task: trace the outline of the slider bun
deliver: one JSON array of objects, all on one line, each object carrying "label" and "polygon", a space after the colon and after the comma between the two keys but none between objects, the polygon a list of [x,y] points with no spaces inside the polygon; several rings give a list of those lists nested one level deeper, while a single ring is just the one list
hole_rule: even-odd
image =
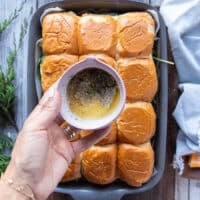
[{"label": "slider bun", "polygon": [[83,55],[79,57],[79,61],[80,61],[87,58],[87,57],[92,56],[101,61],[102,62],[103,62],[108,65],[114,68],[116,68],[116,64],[115,60],[111,57],[105,54],[86,54],[88,55]]},{"label": "slider bun", "polygon": [[158,85],[157,76],[155,66],[152,57],[148,57],[150,58],[141,59],[133,58],[122,59],[118,60],[118,71],[124,82],[126,90],[127,100],[134,101],[144,101],[151,102],[153,99],[157,91]]},{"label": "slider bun", "polygon": [[128,185],[133,186],[140,186],[151,178],[153,170],[154,162],[154,153],[150,143],[149,142],[138,146],[136,146],[128,144],[119,144],[118,155],[118,171],[120,179],[126,182]]},{"label": "slider bun", "polygon": [[102,139],[99,143],[96,144],[98,145],[103,145],[112,144],[116,143],[117,135],[117,126],[115,122],[113,122],[112,125],[111,130],[107,136]]},{"label": "slider bun", "polygon": [[79,179],[81,176],[81,157],[79,154],[72,162],[68,168],[61,181],[62,182],[66,182]]},{"label": "slider bun", "polygon": [[151,54],[153,46],[155,34],[154,35],[155,24],[153,19],[150,14],[149,14],[145,12],[133,12],[129,13],[123,14],[118,17],[118,33],[119,41],[118,39],[117,51],[120,57],[145,56],[149,56]]},{"label": "slider bun", "polygon": [[81,138],[83,138],[93,133],[92,132],[91,130],[81,130],[80,132]]},{"label": "slider bun", "polygon": [[121,143],[127,143],[136,145],[141,144],[146,142],[153,136],[155,132],[156,122],[156,116],[153,108],[151,104],[150,103],[142,102],[137,102],[135,103],[128,103],[126,104],[124,109],[119,117],[117,121],[118,133],[118,141]]},{"label": "slider bun", "polygon": [[53,55],[45,56],[40,66],[41,78],[42,86],[42,90],[45,91],[55,82],[57,81],[64,72],[65,70],[69,68],[69,66],[70,66],[78,61],[78,56],[66,54],[62,54],[58,55]]},{"label": "slider bun", "polygon": [[94,146],[84,152],[83,151],[82,166],[82,173],[85,178],[90,182],[103,185],[104,184],[108,184],[113,182],[116,178],[116,172],[117,152],[117,147],[116,143],[111,145],[101,146]]},{"label": "slider bun", "polygon": [[69,124],[65,121],[66,122],[63,122],[60,126],[62,129],[66,128],[68,125]]},{"label": "slider bun", "polygon": [[[112,144],[116,143],[117,135],[117,127],[115,122],[113,122],[111,128],[111,130],[108,135],[105,136],[101,141],[96,144],[98,145],[105,145]],[[80,133],[81,137],[86,137],[86,136],[91,134],[93,132],[89,130],[82,130]]]},{"label": "slider bun", "polygon": [[78,18],[73,12],[72,12],[63,12],[59,13],[52,13],[45,16],[42,23],[42,37],[43,39],[42,46],[44,54],[54,54],[65,53],[63,52],[70,54],[78,54],[77,30]]},{"label": "slider bun", "polygon": [[81,17],[79,21],[78,28],[78,36],[79,50],[79,54],[98,53],[104,53],[109,55],[113,57],[115,56],[116,47],[117,39],[116,27],[116,23],[113,17],[108,15],[101,15],[89,14]]}]

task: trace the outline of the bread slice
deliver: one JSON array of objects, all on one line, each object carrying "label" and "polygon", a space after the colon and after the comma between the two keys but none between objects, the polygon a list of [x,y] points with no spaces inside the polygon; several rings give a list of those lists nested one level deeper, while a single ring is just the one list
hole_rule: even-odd
[{"label": "bread slice", "polygon": [[144,143],[151,139],[155,132],[156,122],[156,115],[152,106],[150,103],[142,102],[138,102],[134,103],[127,103],[123,111],[119,117],[117,121],[118,135],[118,141],[121,143],[127,143],[136,145]]},{"label": "bread slice", "polygon": [[124,181],[129,185],[131,186],[135,186],[139,187],[140,186],[151,178],[153,170],[154,162],[154,153],[150,143],[149,142],[144,144],[136,146],[128,144],[119,144],[118,155],[118,171],[120,179]]}]

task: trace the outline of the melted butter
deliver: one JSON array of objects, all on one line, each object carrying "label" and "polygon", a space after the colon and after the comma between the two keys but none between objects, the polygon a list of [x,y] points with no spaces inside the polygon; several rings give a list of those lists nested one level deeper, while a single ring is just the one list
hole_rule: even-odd
[{"label": "melted butter", "polygon": [[69,105],[72,112],[81,118],[86,119],[96,119],[104,117],[112,112],[116,107],[119,101],[119,94],[118,90],[117,90],[114,97],[113,98],[112,103],[108,106],[102,104],[98,99],[94,99],[90,101],[87,105],[79,103],[81,102],[77,100],[70,101]]},{"label": "melted butter", "polygon": [[112,77],[105,72],[101,70],[93,69],[84,70],[73,77],[70,82],[67,89],[67,100],[69,104],[70,110],[76,115],[81,118],[86,119],[96,119],[104,117],[112,112],[116,107],[119,102],[119,91],[115,81]]}]

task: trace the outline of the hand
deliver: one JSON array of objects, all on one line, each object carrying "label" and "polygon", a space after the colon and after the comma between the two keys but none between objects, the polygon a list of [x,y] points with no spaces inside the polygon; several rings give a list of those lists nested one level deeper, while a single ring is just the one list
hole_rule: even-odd
[{"label": "hand", "polygon": [[11,161],[5,173],[6,177],[14,179],[20,185],[29,185],[37,199],[46,199],[55,188],[63,176],[66,170],[75,156],[87,148],[100,141],[109,131],[109,127],[95,132],[95,133],[88,136],[75,142],[69,142],[64,134],[63,130],[56,124],[55,120],[59,113],[61,103],[61,99],[60,95],[54,86],[43,96],[43,97],[25,122],[23,128],[19,134],[14,147]]}]

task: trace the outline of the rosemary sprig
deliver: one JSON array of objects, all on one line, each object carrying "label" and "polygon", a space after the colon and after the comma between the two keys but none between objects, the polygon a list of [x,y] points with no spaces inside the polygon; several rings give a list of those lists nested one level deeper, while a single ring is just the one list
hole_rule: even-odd
[{"label": "rosemary sprig", "polygon": [[157,61],[165,63],[171,65],[175,65],[175,63],[171,61],[166,60],[156,57],[158,56],[153,56],[153,59]]},{"label": "rosemary sprig", "polygon": [[[5,135],[0,134],[0,151],[8,149],[12,149],[12,148],[14,144],[12,140],[12,139]],[[11,158],[10,156],[5,154],[6,153],[0,153],[0,176],[2,172],[3,173],[7,167]]]},{"label": "rosemary sprig", "polygon": [[20,12],[23,8],[23,7],[27,0],[24,0],[21,4],[19,8],[18,9],[16,8],[13,13],[10,14],[9,18],[4,20],[1,22],[0,23],[0,33],[2,33],[14,20],[18,17]]},{"label": "rosemary sprig", "polygon": [[7,149],[12,149],[14,143],[13,142],[11,138],[5,135],[1,134],[0,135],[0,151]]},{"label": "rosemary sprig", "polygon": [[3,154],[0,154],[0,175],[5,171],[10,161],[11,157],[7,155]]},{"label": "rosemary sprig", "polygon": [[13,114],[13,106],[15,98],[15,93],[16,87],[14,81],[15,79],[14,62],[16,58],[17,54],[17,52],[21,46],[23,41],[23,39],[27,32],[28,26],[27,19],[25,18],[23,23],[21,27],[21,31],[20,32],[18,45],[16,45],[16,40],[14,36],[13,46],[13,50],[12,48],[9,53],[6,61],[7,65],[7,70],[4,74],[0,65],[0,118],[2,118],[8,120],[13,127],[15,127],[15,128],[18,133],[18,128],[14,119]]},{"label": "rosemary sprig", "polygon": [[27,32],[28,28],[28,23],[27,18],[25,18],[22,25],[21,24],[21,29],[19,38],[18,49],[21,47],[23,40],[23,39]]},{"label": "rosemary sprig", "polygon": [[14,67],[13,65],[17,54],[17,51],[15,39],[14,40],[14,49],[10,50],[9,54],[6,61],[7,63],[7,70],[4,74],[1,68],[0,75],[0,106],[1,114],[0,112],[1,118],[5,118],[10,122],[13,127],[15,127],[16,131],[18,131],[17,125],[16,124],[13,118],[14,118],[12,112],[13,114],[13,106],[15,98],[15,91],[16,87],[14,83],[15,76]]}]

